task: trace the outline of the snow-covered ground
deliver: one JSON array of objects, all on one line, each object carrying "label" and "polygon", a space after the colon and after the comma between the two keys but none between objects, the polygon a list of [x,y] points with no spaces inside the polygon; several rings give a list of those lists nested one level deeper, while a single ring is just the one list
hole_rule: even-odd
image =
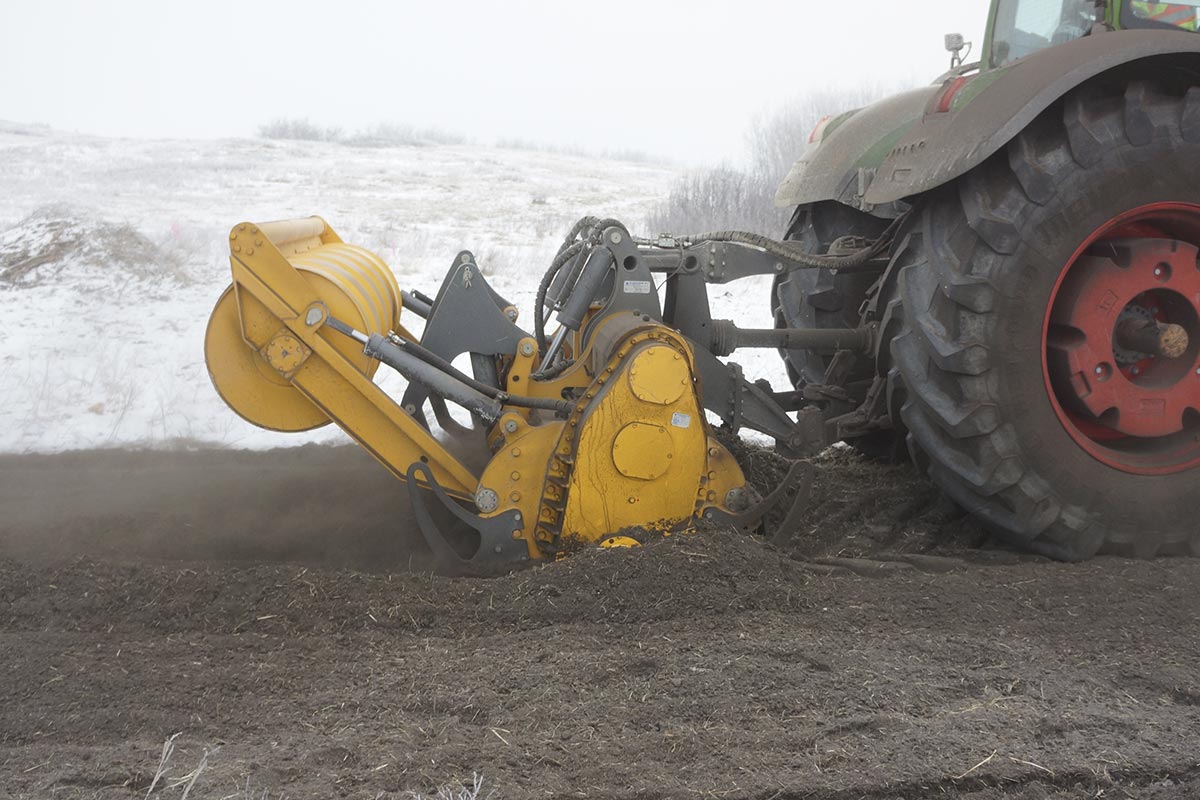
[{"label": "snow-covered ground", "polygon": [[[10,282],[0,281],[0,452],[45,451],[112,446],[173,446],[196,443],[262,448],[341,440],[345,436],[332,425],[306,434],[280,434],[254,428],[227,409],[210,385],[201,350],[207,317],[228,279],[227,232],[233,224],[320,214],[347,241],[372,249],[391,265],[402,287],[435,292],[454,254],[465,248],[474,251],[490,281],[529,317],[538,280],[572,221],[588,213],[620,218],[637,232],[651,206],[665,195],[679,171],[673,167],[469,145],[369,148],[317,142],[141,140],[101,138],[0,122],[0,276],[8,265]],[[768,278],[712,289],[713,313],[750,326],[769,327]],[[774,351],[738,353],[749,377],[785,382]],[[382,369],[376,380],[396,397],[404,381]]]}]

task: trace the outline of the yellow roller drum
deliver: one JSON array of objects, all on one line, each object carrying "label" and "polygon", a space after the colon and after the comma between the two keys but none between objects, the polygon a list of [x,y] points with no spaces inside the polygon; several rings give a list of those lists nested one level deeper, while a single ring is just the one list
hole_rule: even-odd
[{"label": "yellow roller drum", "polygon": [[[290,432],[310,430],[329,423],[328,415],[290,382],[291,372],[301,366],[311,352],[265,304],[235,282],[222,294],[210,318],[205,341],[205,356],[212,382],[225,403],[244,419],[262,428]],[[393,274],[378,256],[362,248],[342,243],[318,218],[261,225],[262,237],[231,253],[235,263],[269,281],[273,270],[290,267],[302,276],[332,316],[363,332],[384,334],[397,328],[401,309],[400,291]],[[379,363],[363,354],[361,346],[347,337],[321,332],[322,336],[362,374],[372,378]]]}]

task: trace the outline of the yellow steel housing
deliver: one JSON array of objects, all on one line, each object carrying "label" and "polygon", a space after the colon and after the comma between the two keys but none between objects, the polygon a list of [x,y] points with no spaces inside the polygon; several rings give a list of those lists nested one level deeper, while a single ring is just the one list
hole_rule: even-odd
[{"label": "yellow steel housing", "polygon": [[514,413],[513,428],[480,478],[480,486],[496,492],[501,502],[493,517],[515,509],[538,524],[513,534],[526,539],[532,555],[556,551],[569,541],[604,543],[615,532],[634,525],[666,529],[684,524],[710,508],[729,511],[725,501],[731,489],[746,487],[742,471],[728,451],[711,437],[699,396],[690,346],[681,336],[662,325],[631,315],[606,320],[593,338],[591,350],[578,359],[593,378],[568,421],[530,427]]}]

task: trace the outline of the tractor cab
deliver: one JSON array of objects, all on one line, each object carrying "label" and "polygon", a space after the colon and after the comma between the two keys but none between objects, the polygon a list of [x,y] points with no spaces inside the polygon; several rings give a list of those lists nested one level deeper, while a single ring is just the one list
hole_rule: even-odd
[{"label": "tractor cab", "polygon": [[1200,0],[1181,0],[1165,3],[1130,0],[1097,3],[1093,0],[996,0],[992,8],[984,50],[982,67],[987,68],[1003,67],[1036,52],[1087,36],[1096,31],[1142,29],[1176,29],[1195,33],[1200,27]]},{"label": "tractor cab", "polygon": [[998,0],[993,9],[988,42],[985,46],[985,57],[990,67],[1001,67],[1040,50],[1080,38],[1091,32],[1096,20],[1096,4],[1091,0]]}]

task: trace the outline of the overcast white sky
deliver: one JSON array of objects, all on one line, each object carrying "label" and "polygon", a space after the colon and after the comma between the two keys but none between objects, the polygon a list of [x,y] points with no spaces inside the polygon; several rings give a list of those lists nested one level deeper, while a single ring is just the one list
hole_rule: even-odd
[{"label": "overcast white sky", "polygon": [[0,16],[0,119],[47,123],[57,128],[123,136],[176,137],[247,136],[269,119],[291,115],[352,130],[384,121],[449,129],[482,141],[512,137],[600,149],[633,148],[690,162],[716,162],[740,154],[749,119],[810,88],[827,89],[874,82],[897,87],[928,82],[949,65],[941,35],[955,30],[980,44],[989,0],[800,0],[551,2],[547,0],[408,2],[215,1],[184,3],[167,0],[8,0]]}]

